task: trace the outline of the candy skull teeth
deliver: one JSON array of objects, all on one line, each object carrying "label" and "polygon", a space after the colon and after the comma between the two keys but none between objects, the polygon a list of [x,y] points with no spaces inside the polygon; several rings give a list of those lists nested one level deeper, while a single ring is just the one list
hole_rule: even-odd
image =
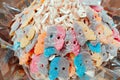
[{"label": "candy skull teeth", "polygon": [[111,17],[107,15],[107,13],[104,9],[100,4],[102,0],[34,0],[32,4],[27,8],[24,9],[21,13],[16,15],[14,19],[14,21],[11,27],[10,35],[13,42],[12,50],[15,50],[16,54],[20,61],[19,64],[27,66],[30,72],[31,77],[36,80],[70,80],[100,80],[95,76],[98,74],[99,68],[104,67],[104,63],[107,63],[109,60],[114,59],[117,55],[117,51],[120,46],[120,36],[119,32],[116,27]]}]

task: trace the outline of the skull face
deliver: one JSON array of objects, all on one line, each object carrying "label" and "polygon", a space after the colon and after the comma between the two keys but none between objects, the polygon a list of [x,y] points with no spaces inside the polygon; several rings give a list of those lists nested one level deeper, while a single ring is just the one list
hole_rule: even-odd
[{"label": "skull face", "polygon": [[44,75],[48,75],[48,67],[47,69],[48,65],[48,58],[47,58],[42,54],[41,56],[40,54],[39,61],[39,62],[37,66],[39,66],[39,72]]},{"label": "skull face", "polygon": [[37,74],[35,73],[39,73],[41,75],[46,75],[44,76],[48,75],[48,68],[47,70],[48,64],[48,59],[45,57],[44,57],[43,53],[42,55],[36,56],[34,56],[30,65],[30,68],[31,72]]},{"label": "skull face", "polygon": [[45,46],[47,47],[51,47],[51,46],[56,48],[57,50],[61,50],[64,44],[65,32],[64,28],[61,26],[56,26],[52,27],[49,27],[47,31],[47,38],[45,40]]},{"label": "skull face", "polygon": [[107,45],[106,44],[106,49],[107,51],[110,55],[115,57],[116,55],[117,57],[117,52],[118,48],[111,44]]},{"label": "skull face", "polygon": [[54,43],[54,39],[55,39],[57,34],[57,30],[56,27],[52,26],[53,27],[48,27],[47,32],[47,37],[45,39],[45,45],[46,49],[48,47],[54,47],[55,41]]},{"label": "skull face", "polygon": [[49,78],[54,80],[54,79],[58,78],[64,80],[68,79],[69,75],[69,61],[66,59],[62,57],[58,57],[54,58],[51,62],[50,65]]},{"label": "skull face", "polygon": [[60,70],[59,69],[59,65],[60,57],[57,57],[53,59],[50,64],[49,76],[50,80],[54,80],[59,77],[58,76]]},{"label": "skull face", "polygon": [[115,25],[114,22],[111,17],[107,15],[107,14],[103,9],[100,14],[101,18],[102,16],[102,21],[108,24],[109,24],[109,25],[112,29]]},{"label": "skull face", "polygon": [[85,75],[86,69],[86,68],[83,62],[83,55],[82,54],[78,54],[74,59],[74,63],[76,70],[76,72],[79,77],[83,77]]},{"label": "skull face", "polygon": [[61,57],[60,62],[61,65],[59,66],[60,70],[59,74],[59,78],[63,80],[68,80],[69,76],[69,61],[65,58]]},{"label": "skull face", "polygon": [[87,51],[82,51],[81,53],[83,56],[83,62],[86,67],[86,70],[94,70],[95,68],[93,65],[92,59],[90,53]]},{"label": "skull face", "polygon": [[39,71],[38,72],[39,69],[37,65],[39,61],[39,57],[41,56],[34,56],[32,59],[32,60],[30,64],[30,69],[31,73],[38,73]]},{"label": "skull face", "polygon": [[74,29],[76,33],[76,37],[80,45],[83,46],[87,40],[86,39],[84,34],[82,30],[82,27],[80,26],[76,23],[74,25]]},{"label": "skull face", "polygon": [[37,55],[42,54],[44,51],[44,41],[46,36],[46,32],[44,32],[38,36],[37,42],[34,49],[34,53]]},{"label": "skull face", "polygon": [[69,52],[73,52],[75,55],[79,55],[78,54],[80,50],[80,46],[76,38],[76,35],[74,30],[73,29],[69,29],[66,33],[65,42],[65,46],[66,52],[71,53]]},{"label": "skull face", "polygon": [[57,50],[61,50],[64,44],[65,32],[64,28],[60,26],[55,27],[57,28],[57,34],[55,40],[55,47]]},{"label": "skull face", "polygon": [[105,45],[102,45],[101,50],[101,54],[103,61],[106,61],[107,60],[109,56],[107,52],[106,47]]}]

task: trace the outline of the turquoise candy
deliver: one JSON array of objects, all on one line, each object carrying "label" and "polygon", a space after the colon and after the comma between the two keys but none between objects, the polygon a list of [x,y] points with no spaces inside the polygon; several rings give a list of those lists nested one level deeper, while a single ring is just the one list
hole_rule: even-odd
[{"label": "turquoise candy", "polygon": [[59,72],[60,71],[59,67],[60,57],[57,57],[53,59],[50,64],[49,77],[50,80],[56,80],[54,79],[58,78]]},{"label": "turquoise candy", "polygon": [[44,55],[45,57],[49,57],[54,54],[56,53],[56,49],[53,47],[47,47],[49,48],[45,48],[44,51]]},{"label": "turquoise candy", "polygon": [[87,44],[89,48],[92,52],[101,53],[101,45],[99,41],[96,45],[93,45],[89,42],[87,42]]},{"label": "turquoise candy", "polygon": [[18,50],[19,46],[20,48],[20,42],[15,42],[13,46],[12,45],[13,50],[16,50],[14,51]]},{"label": "turquoise candy", "polygon": [[86,68],[83,62],[83,58],[82,54],[78,54],[74,59],[74,63],[76,70],[76,72],[79,77],[80,78],[81,78],[85,75],[86,69]]}]

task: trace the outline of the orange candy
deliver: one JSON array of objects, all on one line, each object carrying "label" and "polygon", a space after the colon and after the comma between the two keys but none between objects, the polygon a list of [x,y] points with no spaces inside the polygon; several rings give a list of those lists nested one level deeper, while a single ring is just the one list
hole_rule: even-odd
[{"label": "orange candy", "polygon": [[34,52],[33,53],[33,48],[30,52],[26,53],[23,54],[21,58],[20,56],[20,60],[19,64],[21,65],[25,64],[29,64],[29,61],[31,57]]},{"label": "orange candy", "polygon": [[75,56],[74,53],[70,53],[66,56],[68,56],[68,59],[70,63],[69,72],[69,76],[72,77],[75,73],[74,61],[73,61]]},{"label": "orange candy", "polygon": [[38,37],[38,41],[36,45],[35,46],[34,53],[37,55],[42,54],[44,51],[44,40],[46,36],[46,32],[41,33]]}]

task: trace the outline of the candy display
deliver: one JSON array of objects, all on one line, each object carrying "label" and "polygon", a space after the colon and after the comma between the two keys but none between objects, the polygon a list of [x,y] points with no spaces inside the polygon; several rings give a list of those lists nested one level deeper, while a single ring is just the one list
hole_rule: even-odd
[{"label": "candy display", "polygon": [[29,70],[31,77],[36,80],[91,80],[99,80],[95,73],[104,66],[104,62],[105,63],[117,56],[117,52],[120,47],[120,35],[113,20],[102,7],[101,4],[101,0],[34,0],[29,7],[25,8],[21,13],[17,14],[13,20],[13,23],[11,27],[10,36],[12,37],[13,45],[11,48],[16,52],[17,56],[19,59],[19,64],[22,65],[26,66]]}]

